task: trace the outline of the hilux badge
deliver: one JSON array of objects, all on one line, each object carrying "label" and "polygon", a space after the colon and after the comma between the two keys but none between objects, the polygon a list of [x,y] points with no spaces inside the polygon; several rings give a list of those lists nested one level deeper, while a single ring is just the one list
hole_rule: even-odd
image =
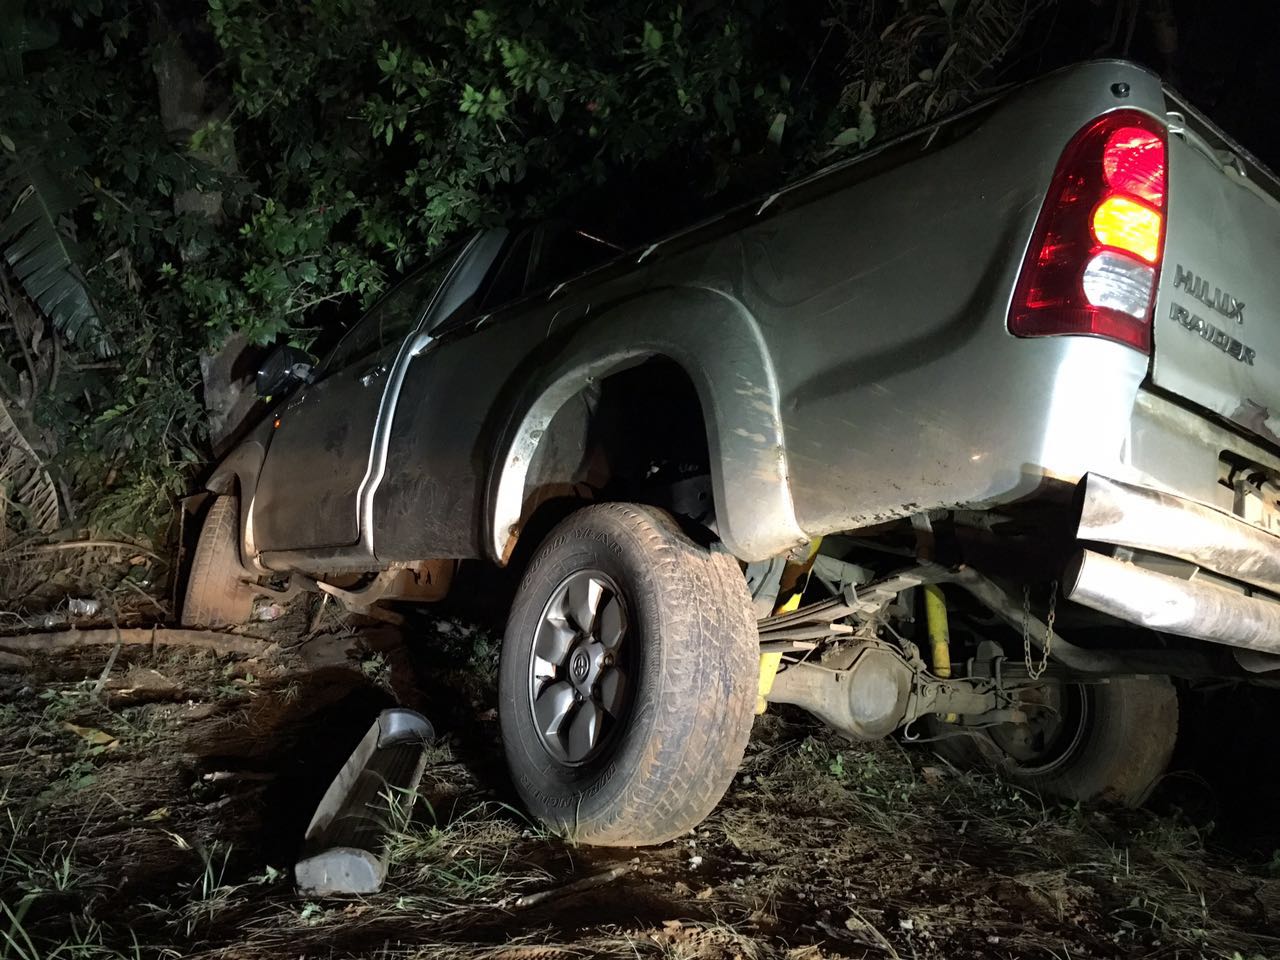
[{"label": "hilux badge", "polygon": [[[1193,313],[1186,306],[1172,302],[1170,309],[1170,319],[1196,334],[1234,359],[1251,366],[1255,364],[1256,351],[1231,334]],[[1209,281],[1180,265],[1175,265],[1174,288],[1185,292],[1206,306],[1225,317],[1243,326],[1245,303],[1219,288],[1210,286]]]},{"label": "hilux badge", "polygon": [[1210,296],[1210,285],[1208,280],[1179,265],[1175,265],[1175,288],[1182,288],[1194,298],[1229,319],[1233,319],[1243,325],[1245,304],[1220,288],[1214,287]]}]

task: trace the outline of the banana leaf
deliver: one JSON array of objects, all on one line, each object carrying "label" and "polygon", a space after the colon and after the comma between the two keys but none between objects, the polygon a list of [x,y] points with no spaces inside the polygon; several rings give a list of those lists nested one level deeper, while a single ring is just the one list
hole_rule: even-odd
[{"label": "banana leaf", "polygon": [[15,164],[6,183],[10,204],[0,225],[0,250],[27,294],[56,328],[77,345],[93,349],[99,356],[110,356],[115,348],[104,331],[103,320],[78,264],[75,247],[60,225],[74,205],[72,198],[53,176],[33,164]]}]

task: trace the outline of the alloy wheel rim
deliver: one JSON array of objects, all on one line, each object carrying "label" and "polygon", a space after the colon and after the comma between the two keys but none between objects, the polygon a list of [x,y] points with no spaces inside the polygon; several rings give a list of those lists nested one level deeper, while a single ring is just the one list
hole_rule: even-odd
[{"label": "alloy wheel rim", "polygon": [[540,741],[553,758],[564,765],[580,765],[598,756],[619,726],[630,703],[630,671],[627,657],[629,625],[626,601],[614,581],[600,570],[588,569],[569,574],[555,587],[538,621],[531,653],[529,672],[529,709]]}]

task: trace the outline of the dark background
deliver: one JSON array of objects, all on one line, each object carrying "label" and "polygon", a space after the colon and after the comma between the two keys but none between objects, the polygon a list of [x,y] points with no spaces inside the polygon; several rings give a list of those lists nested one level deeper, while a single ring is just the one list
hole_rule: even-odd
[{"label": "dark background", "polygon": [[[1127,56],[1149,66],[1273,170],[1280,166],[1280,5],[1262,0],[1227,3],[1210,0],[1146,0],[1143,4],[1066,1],[1047,14],[1040,54],[1025,59],[1017,68],[1029,75],[1092,56]],[[1175,36],[1161,44],[1163,11],[1170,13]],[[1131,24],[1133,37],[1126,44]]]}]

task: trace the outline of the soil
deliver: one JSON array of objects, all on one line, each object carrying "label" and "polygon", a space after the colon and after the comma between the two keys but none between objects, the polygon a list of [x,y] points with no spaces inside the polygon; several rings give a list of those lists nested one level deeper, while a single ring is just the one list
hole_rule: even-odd
[{"label": "soil", "polygon": [[[419,618],[401,628],[331,622],[317,634],[282,622],[271,657],[223,657],[171,648],[122,650],[97,694],[110,648],[27,656],[30,664],[0,674],[0,957],[483,957],[492,960],[558,960],[572,957],[781,958],[1280,957],[1280,862],[1274,818],[1280,796],[1270,740],[1275,705],[1219,690],[1188,695],[1177,767],[1146,812],[1058,806],[985,774],[955,770],[921,744],[844,742],[796,712],[761,716],[743,769],[716,813],[686,838],[649,850],[575,848],[524,819],[502,767],[494,698],[495,632],[462,619]],[[439,732],[411,821],[397,827],[386,888],[367,898],[318,900],[297,894],[291,874],[304,830],[324,789],[381,709],[397,702],[422,710]],[[1238,749],[1260,751],[1246,764],[1222,744],[1225,729]]]}]

